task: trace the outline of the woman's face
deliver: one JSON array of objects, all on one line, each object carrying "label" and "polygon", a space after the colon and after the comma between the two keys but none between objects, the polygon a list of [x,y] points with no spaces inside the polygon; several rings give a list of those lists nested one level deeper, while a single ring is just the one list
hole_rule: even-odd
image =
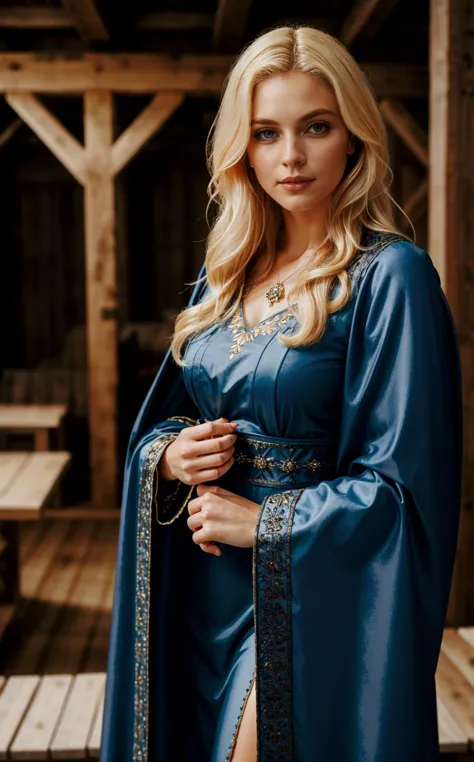
[{"label": "woman's face", "polygon": [[[348,153],[354,153],[350,134],[342,120],[335,96],[326,84],[317,77],[297,71],[270,76],[256,86],[253,97],[250,141],[248,147],[248,157],[260,186],[283,208],[292,212],[306,212],[321,206],[328,207],[333,193],[343,177]],[[306,178],[300,182],[284,182],[286,178],[298,177]]]}]

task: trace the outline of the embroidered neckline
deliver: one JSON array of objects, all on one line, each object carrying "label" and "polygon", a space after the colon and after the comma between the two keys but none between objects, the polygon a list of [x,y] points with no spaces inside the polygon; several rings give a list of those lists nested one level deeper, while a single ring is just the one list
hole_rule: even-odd
[{"label": "embroidered neckline", "polygon": [[254,331],[256,329],[262,324],[269,320],[271,320],[282,313],[290,311],[288,306],[284,307],[259,321],[251,328],[247,325],[243,310],[243,299],[241,299],[239,305],[239,309],[240,315],[244,329],[248,332]]},{"label": "embroidered neckline", "polygon": [[288,306],[265,318],[251,328],[247,328],[243,314],[242,301],[240,301],[239,310],[231,320],[229,326],[234,335],[234,339],[230,349],[230,359],[232,359],[241,352],[243,346],[252,341],[259,335],[269,335],[277,328],[286,325],[293,315]]}]

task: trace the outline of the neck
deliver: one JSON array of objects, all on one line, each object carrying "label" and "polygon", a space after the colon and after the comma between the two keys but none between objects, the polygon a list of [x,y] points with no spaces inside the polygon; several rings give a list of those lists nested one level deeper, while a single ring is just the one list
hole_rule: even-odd
[{"label": "neck", "polygon": [[284,210],[284,230],[282,250],[280,258],[283,262],[295,261],[308,250],[314,250],[318,248],[327,235],[327,209],[318,209],[299,213],[295,213]]}]

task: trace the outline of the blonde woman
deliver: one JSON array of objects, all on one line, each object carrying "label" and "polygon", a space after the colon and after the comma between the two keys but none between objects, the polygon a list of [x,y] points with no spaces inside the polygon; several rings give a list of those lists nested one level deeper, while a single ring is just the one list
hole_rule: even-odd
[{"label": "blonde woman", "polygon": [[435,677],[455,555],[461,483],[461,394],[458,345],[453,321],[430,256],[396,230],[387,182],[387,155],[383,123],[371,88],[350,54],[333,38],[310,27],[280,27],[263,34],[244,50],[231,70],[209,143],[210,193],[219,210],[208,239],[205,262],[187,308],[178,315],[171,348],[144,403],[131,436],[126,467],[101,754],[102,762],[307,762],[434,762],[438,752]]}]

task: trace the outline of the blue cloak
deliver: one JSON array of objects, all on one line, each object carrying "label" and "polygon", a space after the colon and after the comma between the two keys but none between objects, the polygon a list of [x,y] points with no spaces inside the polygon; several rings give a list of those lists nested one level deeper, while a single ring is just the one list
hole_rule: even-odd
[{"label": "blue cloak", "polygon": [[[432,762],[439,758],[435,679],[455,556],[461,492],[462,416],[460,359],[455,325],[430,256],[399,235],[366,233],[367,251],[361,251],[350,267],[351,299],[343,309],[329,316],[325,337],[312,347],[286,348],[277,335],[295,330],[297,318],[285,308],[250,328],[241,307],[228,323],[217,323],[191,339],[186,348],[187,369],[177,368],[169,350],[132,430],[127,455],[117,561],[100,762],[228,762],[251,685],[256,684],[258,762]],[[235,464],[218,483],[260,505],[253,549],[240,549],[222,545],[222,557],[206,555],[192,542],[185,509],[194,489],[180,482],[158,483],[157,464],[165,448],[184,427],[222,416],[238,422]],[[207,293],[204,266],[189,302],[193,305]]]}]

